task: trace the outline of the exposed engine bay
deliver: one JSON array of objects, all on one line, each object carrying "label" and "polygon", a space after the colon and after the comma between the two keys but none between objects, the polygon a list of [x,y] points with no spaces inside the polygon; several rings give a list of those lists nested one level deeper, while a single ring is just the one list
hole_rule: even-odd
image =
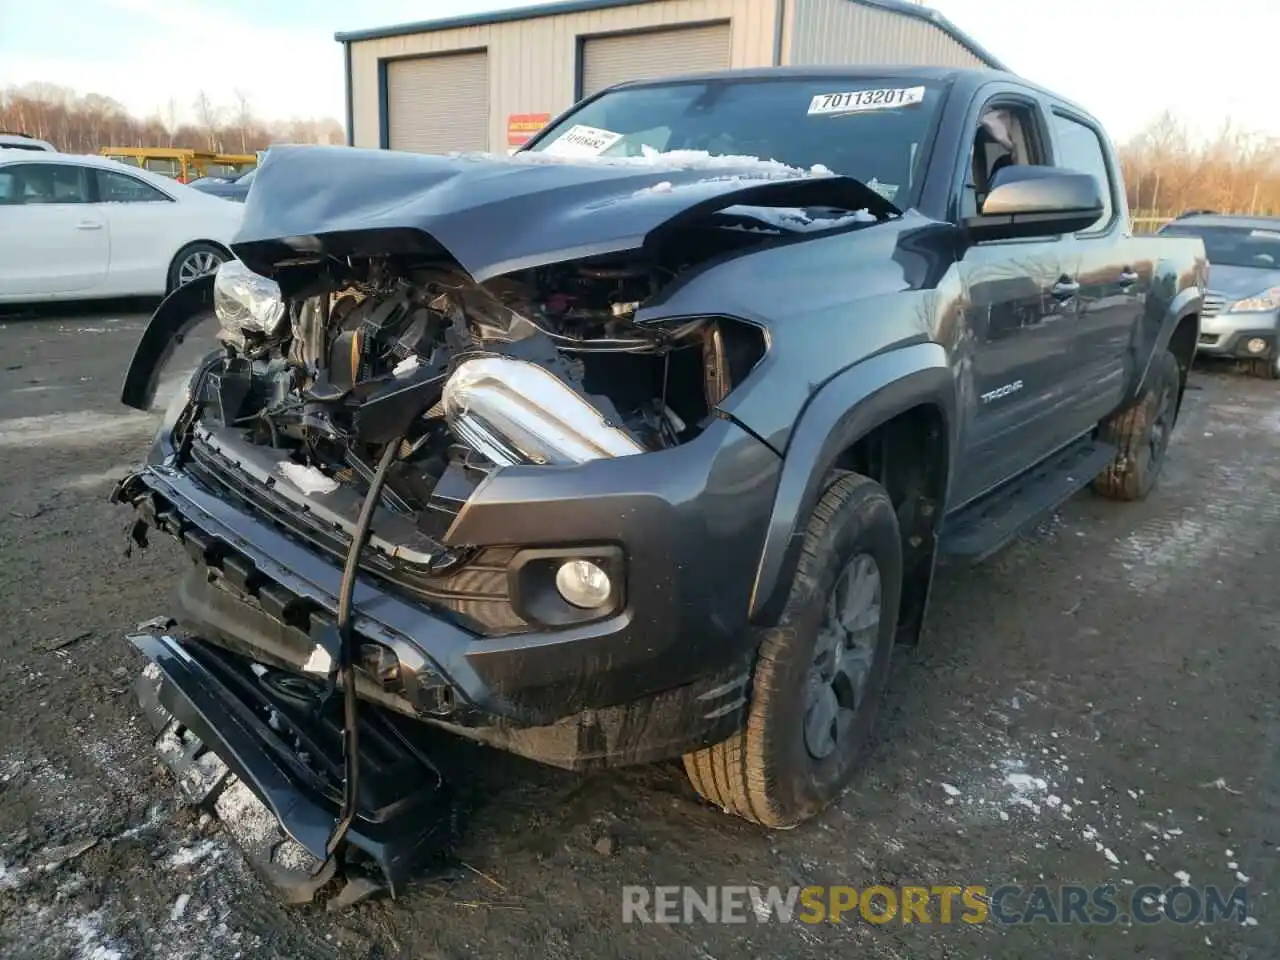
[{"label": "exposed engine bay", "polygon": [[333,492],[340,484],[365,489],[386,443],[399,444],[382,496],[384,507],[415,517],[423,532],[439,537],[476,482],[492,468],[517,464],[570,465],[597,458],[633,455],[678,445],[695,437],[715,407],[764,355],[764,334],[749,323],[714,317],[653,324],[635,323],[636,310],[674,275],[634,259],[614,257],[537,268],[477,285],[459,269],[437,264],[406,266],[390,257],[349,265],[338,292],[282,300],[277,285],[236,261],[224,265],[214,283],[214,303],[225,353],[211,360],[199,388],[201,436],[213,441],[218,433],[286,454],[277,475],[306,494]]}]

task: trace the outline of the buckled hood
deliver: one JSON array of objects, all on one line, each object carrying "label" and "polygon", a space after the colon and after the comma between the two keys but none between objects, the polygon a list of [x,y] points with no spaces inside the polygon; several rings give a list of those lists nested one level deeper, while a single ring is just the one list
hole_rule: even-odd
[{"label": "buckled hood", "polygon": [[731,157],[684,167],[662,158],[566,161],[531,152],[505,158],[482,154],[442,156],[337,147],[273,147],[259,170],[233,250],[252,270],[271,277],[283,265],[336,256],[439,251],[449,255],[478,282],[522,268],[639,248],[659,229],[733,205],[836,207],[887,215],[898,211],[881,196],[857,180]]}]

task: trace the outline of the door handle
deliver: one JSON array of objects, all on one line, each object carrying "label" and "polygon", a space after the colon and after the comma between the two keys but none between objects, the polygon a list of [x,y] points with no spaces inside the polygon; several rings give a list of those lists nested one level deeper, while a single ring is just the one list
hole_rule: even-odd
[{"label": "door handle", "polygon": [[1051,287],[1051,293],[1054,298],[1064,301],[1073,297],[1079,292],[1080,284],[1071,278],[1063,277]]},{"label": "door handle", "polygon": [[1121,286],[1126,287],[1133,285],[1140,279],[1137,273],[1126,267],[1121,273],[1119,277],[1119,282]]},{"label": "door handle", "polygon": [[77,229],[84,230],[97,230],[102,229],[103,225],[101,222],[88,220],[78,222]]}]

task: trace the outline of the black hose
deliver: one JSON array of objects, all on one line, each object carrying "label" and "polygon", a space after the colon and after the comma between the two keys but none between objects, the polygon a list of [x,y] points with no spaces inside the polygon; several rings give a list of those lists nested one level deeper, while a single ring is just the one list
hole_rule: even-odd
[{"label": "black hose", "polygon": [[385,446],[363,502],[347,555],[339,592],[336,623],[339,640],[338,672],[343,685],[343,737],[344,761],[343,803],[333,832],[326,846],[327,856],[332,857],[354,821],[358,800],[359,777],[355,659],[352,619],[352,602],[362,549],[369,536],[373,515],[381,498],[381,491],[404,438],[397,438]]}]

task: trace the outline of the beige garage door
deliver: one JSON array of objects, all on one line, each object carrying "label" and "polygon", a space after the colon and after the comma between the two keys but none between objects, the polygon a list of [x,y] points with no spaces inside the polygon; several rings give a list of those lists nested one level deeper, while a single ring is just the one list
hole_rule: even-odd
[{"label": "beige garage door", "polygon": [[489,78],[487,52],[471,52],[409,59],[389,62],[386,69],[388,143],[389,149],[428,153],[447,153],[453,151],[487,150],[489,135]]},{"label": "beige garage door", "polygon": [[728,23],[704,26],[677,28],[646,33],[589,38],[584,41],[582,51],[583,96],[587,96],[615,83],[631,80],[656,78],[676,74],[728,68],[730,55],[730,28]]}]

